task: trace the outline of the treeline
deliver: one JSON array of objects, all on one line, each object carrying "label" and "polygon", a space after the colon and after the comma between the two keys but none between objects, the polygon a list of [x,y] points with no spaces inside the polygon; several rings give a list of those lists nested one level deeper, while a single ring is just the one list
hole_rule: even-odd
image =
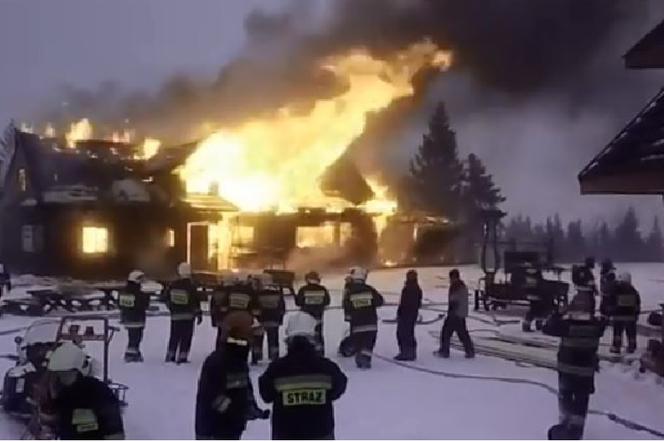
[{"label": "treeline", "polygon": [[634,209],[629,208],[620,222],[613,228],[606,222],[595,223],[591,226],[584,225],[581,220],[570,221],[565,226],[557,214],[549,218],[543,223],[533,223],[530,218],[519,215],[504,222],[502,236],[506,241],[552,243],[554,257],[557,262],[580,262],[587,256],[595,256],[598,260],[609,258],[616,262],[664,262],[664,244],[658,218],[656,217],[650,226],[644,231],[640,228],[640,221]]}]

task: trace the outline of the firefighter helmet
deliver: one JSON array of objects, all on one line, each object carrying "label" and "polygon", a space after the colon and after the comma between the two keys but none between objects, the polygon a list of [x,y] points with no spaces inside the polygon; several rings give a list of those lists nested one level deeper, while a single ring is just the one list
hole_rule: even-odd
[{"label": "firefighter helmet", "polygon": [[631,284],[631,279],[632,281],[631,274],[628,272],[622,272],[618,275],[617,280],[620,282]]},{"label": "firefighter helmet", "polygon": [[190,278],[192,274],[191,266],[188,262],[183,262],[178,265],[178,275],[182,278]]},{"label": "firefighter helmet", "polygon": [[368,274],[368,270],[362,267],[353,267],[350,271],[349,277],[350,275],[351,280],[356,281],[365,282],[367,278]]},{"label": "firefighter helmet", "polygon": [[142,271],[138,270],[131,271],[128,277],[128,281],[139,283],[142,281],[145,276],[145,275]]},{"label": "firefighter helmet", "polygon": [[49,358],[47,367],[49,371],[56,372],[61,372],[65,371],[76,370],[83,374],[86,374],[90,366],[91,358],[87,355],[85,353],[82,348],[72,342],[64,342],[52,352]]},{"label": "firefighter helmet", "polygon": [[321,282],[321,278],[318,272],[314,271],[309,271],[305,276],[305,281],[308,283],[316,283],[316,284]]},{"label": "firefighter helmet", "polygon": [[252,332],[253,316],[247,312],[243,311],[235,311],[228,314],[225,318],[222,324],[223,331],[225,334],[226,340],[235,343],[239,341],[243,343],[248,343],[252,337]]},{"label": "firefighter helmet", "polygon": [[298,311],[290,316],[285,330],[286,338],[289,339],[296,336],[313,337],[315,336],[315,329],[317,322],[315,318],[306,312]]}]

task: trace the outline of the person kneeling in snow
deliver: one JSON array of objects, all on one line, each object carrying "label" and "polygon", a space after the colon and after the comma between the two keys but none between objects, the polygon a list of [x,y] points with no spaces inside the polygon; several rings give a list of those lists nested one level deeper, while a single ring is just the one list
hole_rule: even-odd
[{"label": "person kneeling in snow", "polygon": [[248,359],[252,334],[253,318],[248,312],[230,312],[225,318],[221,328],[222,333],[218,348],[209,355],[203,364],[199,380],[196,402],[195,430],[197,439],[239,439],[246,428],[248,412],[250,407],[251,383],[249,375]]},{"label": "person kneeling in snow", "polygon": [[42,422],[54,422],[55,436],[60,439],[69,440],[94,439],[124,439],[124,432],[119,401],[110,388],[103,382],[90,375],[91,371],[92,359],[78,346],[71,342],[65,342],[55,349],[49,358],[47,369],[51,378],[51,384],[49,390],[53,396],[50,405],[53,414],[46,414],[42,411]]},{"label": "person kneeling in snow", "polygon": [[299,311],[290,316],[286,329],[286,335],[288,351],[287,355],[271,363],[265,372],[259,379],[259,388],[261,396],[265,402],[274,404],[272,423],[272,439],[282,440],[305,439],[334,439],[334,415],[332,402],[340,398],[346,389],[347,379],[335,363],[319,355],[316,348],[316,319],[307,313]]}]

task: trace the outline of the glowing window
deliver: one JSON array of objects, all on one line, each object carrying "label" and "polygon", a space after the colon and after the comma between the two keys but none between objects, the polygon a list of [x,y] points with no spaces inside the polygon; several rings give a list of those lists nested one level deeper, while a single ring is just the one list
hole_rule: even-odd
[{"label": "glowing window", "polygon": [[108,252],[108,239],[109,237],[107,228],[103,227],[84,226],[82,230],[82,250],[84,254],[103,254]]},{"label": "glowing window", "polygon": [[331,223],[326,223],[319,226],[298,226],[296,233],[296,244],[298,248],[321,247],[326,247],[336,245],[336,226]]},{"label": "glowing window", "polygon": [[166,239],[165,239],[167,247],[174,247],[175,245],[175,230],[173,229],[167,229],[166,235]]}]

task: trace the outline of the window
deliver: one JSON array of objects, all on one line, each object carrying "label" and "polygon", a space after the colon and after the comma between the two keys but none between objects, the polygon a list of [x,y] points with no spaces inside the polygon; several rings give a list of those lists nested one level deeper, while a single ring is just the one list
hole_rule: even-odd
[{"label": "window", "polygon": [[35,253],[43,251],[43,226],[39,225],[24,225],[21,229],[21,245],[22,251],[29,253]]},{"label": "window", "polygon": [[27,191],[27,179],[26,170],[22,168],[18,170],[18,184],[20,191],[24,192]]},{"label": "window", "polygon": [[170,228],[166,230],[166,236],[165,240],[167,247],[171,247],[171,248],[175,246],[175,230]]},{"label": "window", "polygon": [[109,240],[108,229],[104,227],[90,226],[84,226],[82,229],[82,252],[85,254],[103,254],[108,252],[108,246]]}]

